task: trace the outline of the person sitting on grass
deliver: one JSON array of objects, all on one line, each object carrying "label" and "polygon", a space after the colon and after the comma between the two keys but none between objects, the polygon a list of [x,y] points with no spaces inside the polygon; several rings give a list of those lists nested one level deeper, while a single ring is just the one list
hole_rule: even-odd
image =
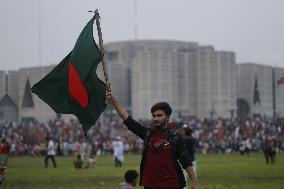
[{"label": "person sitting on grass", "polygon": [[73,162],[74,166],[74,168],[81,169],[83,164],[83,162],[81,158],[81,156],[79,153],[77,156],[77,160],[76,160]]},{"label": "person sitting on grass", "polygon": [[138,174],[136,170],[130,170],[126,171],[126,172],[124,176],[125,179],[125,183],[122,184],[121,189],[134,189],[137,184],[137,179],[139,175]]},{"label": "person sitting on grass", "polygon": [[96,166],[96,161],[92,155],[89,155],[89,157],[87,161],[84,166],[84,168],[87,168],[85,169],[90,168],[95,168]]}]

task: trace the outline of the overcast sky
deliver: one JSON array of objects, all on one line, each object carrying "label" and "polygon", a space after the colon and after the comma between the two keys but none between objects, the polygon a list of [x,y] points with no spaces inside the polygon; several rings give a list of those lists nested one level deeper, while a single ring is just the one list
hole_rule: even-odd
[{"label": "overcast sky", "polygon": [[26,67],[55,64],[59,63],[73,47],[80,32],[92,16],[87,10],[98,9],[102,18],[101,23],[104,43],[118,41],[135,39],[134,29],[137,24],[137,39],[167,39],[192,42],[196,42],[200,45],[212,45],[218,50],[234,51],[238,62],[251,62],[276,66],[284,68],[284,0],[137,0],[137,14],[135,14],[135,0],[8,0],[0,0],[0,70],[12,70]]}]

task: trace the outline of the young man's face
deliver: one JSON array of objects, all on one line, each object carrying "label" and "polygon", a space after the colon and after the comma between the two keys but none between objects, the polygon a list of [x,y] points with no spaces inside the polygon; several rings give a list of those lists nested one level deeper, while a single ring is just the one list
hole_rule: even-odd
[{"label": "young man's face", "polygon": [[152,114],[152,118],[153,124],[157,127],[161,127],[165,126],[169,119],[168,116],[167,117],[163,110],[155,110]]}]

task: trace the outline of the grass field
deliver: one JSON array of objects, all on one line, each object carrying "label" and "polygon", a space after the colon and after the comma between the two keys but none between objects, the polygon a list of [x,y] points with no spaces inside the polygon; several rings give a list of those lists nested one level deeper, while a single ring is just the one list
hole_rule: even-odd
[{"label": "grass field", "polygon": [[[87,169],[75,170],[72,163],[75,157],[56,157],[58,168],[54,169],[53,167],[43,168],[43,157],[10,157],[8,164],[8,170],[6,173],[6,180],[0,186],[1,189],[77,189],[119,189],[119,183],[123,182],[123,174],[128,169],[134,169],[139,170],[140,155],[127,155],[122,168],[114,168],[113,160],[111,156],[106,156],[96,157],[97,165],[96,169]],[[284,154],[277,156],[277,164],[273,165],[265,165],[263,154],[252,154],[250,157],[244,156],[235,155],[197,155],[198,168],[199,188],[204,189],[284,189]],[[143,187],[136,187],[140,189]]]}]

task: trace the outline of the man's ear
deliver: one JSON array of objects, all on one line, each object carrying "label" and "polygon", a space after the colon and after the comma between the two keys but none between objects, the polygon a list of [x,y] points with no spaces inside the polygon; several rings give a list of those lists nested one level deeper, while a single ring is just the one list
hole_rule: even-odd
[{"label": "man's ear", "polygon": [[166,116],[167,123],[168,122],[170,121],[170,116]]}]

